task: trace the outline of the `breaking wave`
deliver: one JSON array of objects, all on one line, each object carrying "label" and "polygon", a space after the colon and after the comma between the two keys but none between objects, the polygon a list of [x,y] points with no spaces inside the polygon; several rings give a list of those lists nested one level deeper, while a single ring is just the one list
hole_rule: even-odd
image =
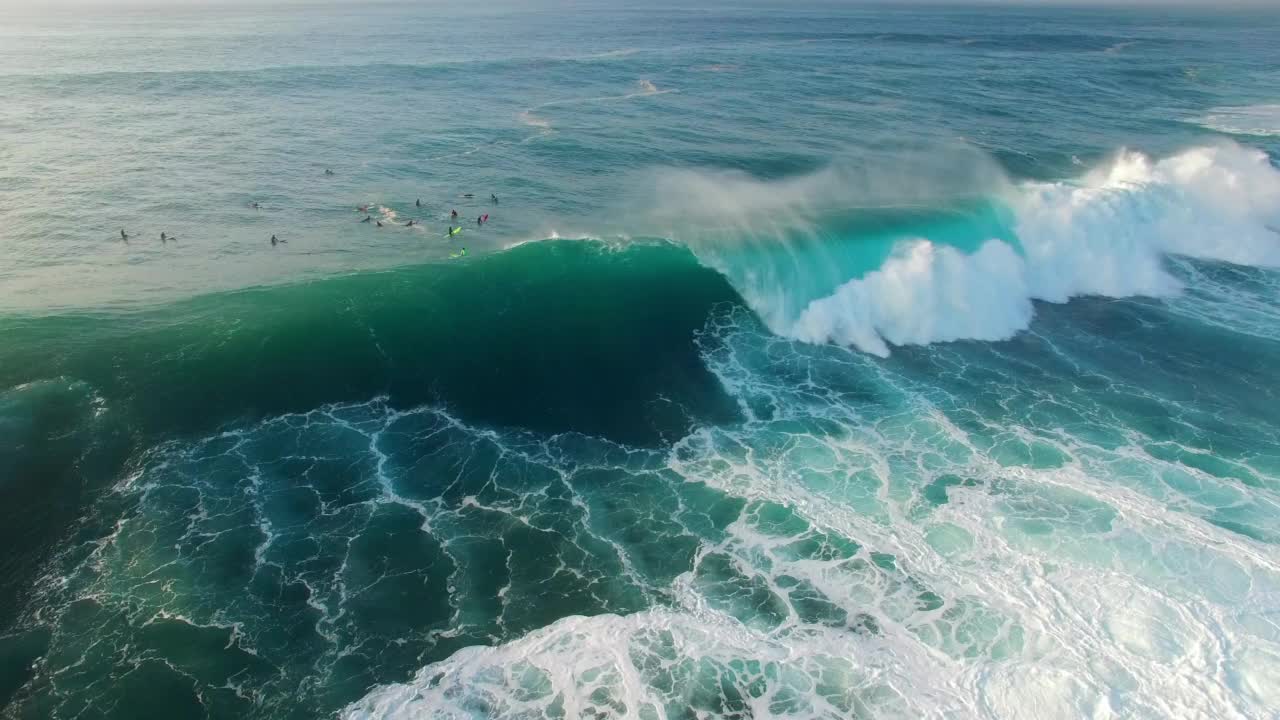
[{"label": "breaking wave", "polygon": [[[1280,173],[1262,152],[1231,145],[1195,148],[1160,161],[1130,150],[1119,153],[1106,164],[1073,181],[1011,183],[990,166],[979,163],[968,170],[930,179],[929,170],[885,177],[828,170],[800,179],[764,182],[741,176],[681,172],[664,176],[660,192],[692,226],[672,226],[671,233],[726,276],[775,333],[802,341],[843,343],[880,356],[892,346],[966,339],[999,340],[1028,328],[1035,300],[1060,303],[1079,296],[1171,296],[1182,287],[1166,267],[1166,256],[1179,255],[1251,266],[1280,266]],[[839,214],[863,203],[862,217],[878,212],[884,217],[868,228]]]}]

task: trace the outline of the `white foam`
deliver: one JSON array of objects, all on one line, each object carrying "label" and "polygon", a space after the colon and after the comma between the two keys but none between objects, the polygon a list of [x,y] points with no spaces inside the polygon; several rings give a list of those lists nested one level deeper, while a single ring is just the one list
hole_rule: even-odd
[{"label": "white foam", "polygon": [[1008,244],[991,240],[971,255],[921,239],[902,245],[886,265],[862,278],[845,284],[831,296],[812,302],[787,330],[789,335],[808,342],[837,341],[885,357],[889,352],[886,342],[901,345],[965,339],[1000,340],[1029,325],[1032,310],[1023,261]]}]

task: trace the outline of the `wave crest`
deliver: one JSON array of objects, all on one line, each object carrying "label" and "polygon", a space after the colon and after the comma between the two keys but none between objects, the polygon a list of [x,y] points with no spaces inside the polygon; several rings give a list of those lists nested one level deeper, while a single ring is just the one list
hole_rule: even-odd
[{"label": "wave crest", "polygon": [[811,302],[788,330],[793,337],[808,342],[834,341],[855,346],[867,352],[887,357],[889,351],[886,341],[895,345],[916,344],[964,339],[998,340],[1007,337],[1011,328],[1027,327],[1033,314],[1022,260],[1009,244],[992,240],[971,255],[921,239],[903,244],[895,256],[881,268],[859,279],[848,282],[830,296]]}]

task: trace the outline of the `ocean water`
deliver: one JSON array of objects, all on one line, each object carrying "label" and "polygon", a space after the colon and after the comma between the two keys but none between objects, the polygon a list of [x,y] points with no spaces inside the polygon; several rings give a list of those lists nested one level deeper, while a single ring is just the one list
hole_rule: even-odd
[{"label": "ocean water", "polygon": [[441,3],[0,8],[0,680],[0,716],[8,718],[1277,718],[1280,708],[1280,13],[1275,11],[707,2],[697,8],[594,1],[569,5]]}]

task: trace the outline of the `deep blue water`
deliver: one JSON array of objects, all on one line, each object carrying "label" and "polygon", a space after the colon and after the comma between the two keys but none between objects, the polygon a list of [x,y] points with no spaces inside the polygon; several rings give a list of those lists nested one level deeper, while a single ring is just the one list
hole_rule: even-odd
[{"label": "deep blue water", "polygon": [[1280,706],[1280,397],[1280,16],[1275,11],[748,3],[637,7],[595,1],[571,5],[378,4],[0,9],[0,633],[0,715],[5,717],[1014,718],[1270,718]]}]

